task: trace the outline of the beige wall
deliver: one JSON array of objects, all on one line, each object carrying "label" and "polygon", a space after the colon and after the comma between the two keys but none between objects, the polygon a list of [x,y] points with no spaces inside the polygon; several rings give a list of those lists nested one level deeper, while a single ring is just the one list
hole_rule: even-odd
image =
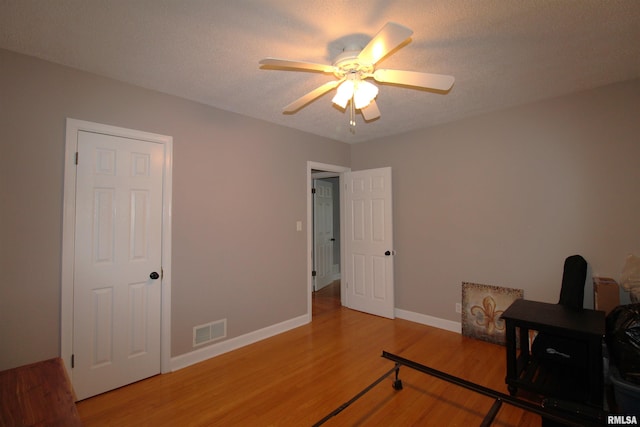
[{"label": "beige wall", "polygon": [[482,116],[378,141],[359,144],[352,147],[352,170],[386,166],[393,167],[395,246],[396,307],[444,319],[460,321],[453,308],[461,297],[461,281],[467,281],[525,289],[525,298],[557,303],[564,258],[577,252],[587,259],[594,274],[618,277],[627,253],[640,251],[640,79],[590,91]]},{"label": "beige wall", "polygon": [[173,206],[172,357],[191,351],[192,326],[227,317],[229,337],[237,336],[305,314],[307,309],[306,232],[296,232],[296,220],[306,220],[306,164],[308,160],[339,165],[349,165],[350,149],[348,145],[198,104],[9,52],[0,50],[0,278],[0,370],[59,355],[60,280],[65,122],[67,117],[174,136]]},{"label": "beige wall", "polygon": [[564,256],[583,253],[595,273],[617,277],[627,252],[640,253],[640,166],[640,120],[640,81],[633,81],[381,140],[350,146],[20,55],[0,50],[0,369],[59,355],[60,281],[64,130],[67,117],[174,136],[173,229],[172,356],[190,352],[192,326],[227,317],[230,337],[238,336],[306,313],[306,233],[295,231],[295,222],[306,218],[306,160],[362,168],[393,166],[396,263],[396,307],[448,320],[460,320],[453,307],[460,299],[460,282],[468,281],[524,288],[526,298],[556,302]]}]

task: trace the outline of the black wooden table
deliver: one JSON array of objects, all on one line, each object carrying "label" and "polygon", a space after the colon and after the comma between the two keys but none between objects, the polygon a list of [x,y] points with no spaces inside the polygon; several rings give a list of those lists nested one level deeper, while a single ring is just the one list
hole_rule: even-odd
[{"label": "black wooden table", "polygon": [[[510,394],[514,395],[518,388],[528,390],[548,396],[554,396],[560,388],[575,391],[576,399],[601,407],[603,403],[603,370],[602,345],[605,332],[605,312],[586,309],[577,310],[567,308],[561,305],[518,299],[502,314],[506,327],[506,344],[507,368],[506,381]],[[529,342],[529,330],[584,342],[587,349],[587,363],[585,375],[578,378],[563,377],[562,369],[549,373],[531,354]],[[516,329],[519,328],[519,337],[520,353],[517,352]]]}]

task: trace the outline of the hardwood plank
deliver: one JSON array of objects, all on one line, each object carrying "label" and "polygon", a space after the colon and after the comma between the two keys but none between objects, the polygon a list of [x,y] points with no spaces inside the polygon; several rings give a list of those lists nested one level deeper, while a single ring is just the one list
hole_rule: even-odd
[{"label": "hardwood plank", "polygon": [[[464,337],[458,334],[399,319],[391,320],[343,308],[333,294],[334,301],[322,300],[322,295],[314,295],[314,315],[312,323],[288,332],[175,372],[154,377],[77,403],[80,416],[86,426],[267,426],[296,426],[311,425],[351,398],[394,366],[391,361],[381,358],[381,352],[385,350],[505,393],[506,356],[504,347]],[[401,368],[400,374],[405,390],[397,391],[392,388],[393,375],[374,388],[361,399],[327,422],[325,426],[400,425],[441,426],[446,425],[479,425],[493,403],[492,399],[407,368]],[[493,426],[536,427],[541,425],[540,416],[503,404]]]},{"label": "hardwood plank", "polygon": [[314,316],[320,315],[326,312],[330,312],[340,307],[340,281],[338,280],[317,291],[313,292],[312,297],[312,311]]},{"label": "hardwood plank", "polygon": [[59,426],[63,427],[81,426],[80,418],[74,402],[75,398],[69,382],[61,358],[55,358],[0,372],[0,425],[4,427],[39,426]]}]

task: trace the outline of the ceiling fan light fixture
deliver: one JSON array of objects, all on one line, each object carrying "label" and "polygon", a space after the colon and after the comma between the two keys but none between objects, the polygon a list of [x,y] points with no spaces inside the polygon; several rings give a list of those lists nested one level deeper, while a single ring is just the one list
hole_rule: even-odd
[{"label": "ceiling fan light fixture", "polygon": [[377,95],[379,90],[376,86],[369,82],[361,80],[348,79],[339,86],[336,94],[332,100],[333,103],[344,109],[352,98],[356,109],[360,109],[368,106]]},{"label": "ceiling fan light fixture", "polygon": [[355,109],[361,109],[369,105],[378,94],[378,89],[376,86],[369,82],[361,80],[357,83],[353,97],[354,97]]},{"label": "ceiling fan light fixture", "polygon": [[332,101],[335,104],[339,106],[344,109],[349,101],[354,95],[354,89],[355,85],[353,80],[346,80],[337,88],[337,92]]}]

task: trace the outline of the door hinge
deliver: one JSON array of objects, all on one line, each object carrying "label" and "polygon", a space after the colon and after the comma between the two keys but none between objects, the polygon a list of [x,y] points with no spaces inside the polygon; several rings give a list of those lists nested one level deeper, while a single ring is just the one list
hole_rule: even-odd
[{"label": "door hinge", "polygon": [[74,368],[75,360],[75,356],[73,353],[71,356],[71,368]]},{"label": "door hinge", "polygon": [[77,152],[75,152],[75,164],[78,165],[79,153]]},{"label": "door hinge", "polygon": [[312,194],[315,194],[316,192],[316,188],[312,188],[311,191]]},{"label": "door hinge", "polygon": [[317,273],[314,269],[312,272],[312,277],[316,277]]}]

